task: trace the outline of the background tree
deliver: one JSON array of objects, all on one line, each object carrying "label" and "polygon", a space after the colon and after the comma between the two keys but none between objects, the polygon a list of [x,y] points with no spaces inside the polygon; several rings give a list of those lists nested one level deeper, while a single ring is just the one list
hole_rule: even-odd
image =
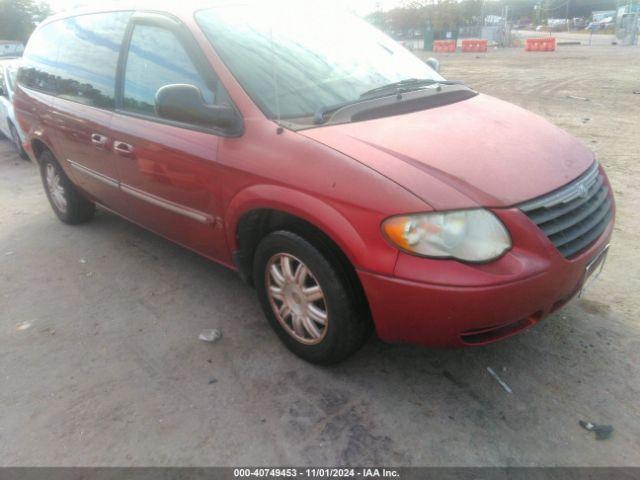
[{"label": "background tree", "polygon": [[[437,31],[446,31],[469,25],[481,25],[483,16],[502,16],[508,7],[510,21],[517,21],[524,19],[534,22],[539,21],[545,21],[549,18],[565,18],[568,12],[569,18],[578,17],[590,17],[592,11],[599,10],[614,10],[618,4],[626,4],[629,0],[545,0],[403,0],[399,7],[386,11],[378,10],[369,17],[376,25],[396,34],[400,34],[411,29],[420,31],[426,28],[431,28]],[[636,4],[640,0],[630,0]]]},{"label": "background tree", "polygon": [[50,8],[46,3],[34,0],[0,0],[0,39],[5,40],[18,40],[26,43],[29,37],[37,25],[51,13]]}]

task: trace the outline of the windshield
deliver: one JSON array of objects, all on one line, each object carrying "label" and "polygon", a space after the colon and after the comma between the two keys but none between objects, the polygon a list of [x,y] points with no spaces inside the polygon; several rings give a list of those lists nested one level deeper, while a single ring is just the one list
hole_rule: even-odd
[{"label": "windshield", "polygon": [[225,6],[199,11],[196,15],[197,21],[220,56],[242,86],[268,117],[312,123],[314,112],[326,107],[357,101],[361,95],[376,88],[408,79],[443,79],[437,73],[408,51],[361,19],[351,15],[304,5],[287,4],[285,9],[255,5]]}]

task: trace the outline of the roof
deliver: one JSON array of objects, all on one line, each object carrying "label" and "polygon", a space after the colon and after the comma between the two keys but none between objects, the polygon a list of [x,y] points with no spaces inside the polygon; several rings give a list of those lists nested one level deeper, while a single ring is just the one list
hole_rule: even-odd
[{"label": "roof", "polygon": [[140,10],[160,12],[172,14],[179,16],[189,16],[198,10],[210,7],[250,4],[258,1],[256,0],[182,0],[178,1],[172,0],[107,0],[98,4],[82,5],[80,0],[78,6],[63,11],[46,19],[41,25],[57,20],[85,14],[119,11],[131,11]]}]

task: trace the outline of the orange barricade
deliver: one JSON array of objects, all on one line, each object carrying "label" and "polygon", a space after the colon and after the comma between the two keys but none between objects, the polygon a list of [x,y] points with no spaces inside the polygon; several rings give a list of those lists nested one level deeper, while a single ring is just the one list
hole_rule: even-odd
[{"label": "orange barricade", "polygon": [[437,40],[433,42],[433,51],[440,53],[455,53],[457,45],[455,40]]},{"label": "orange barricade", "polygon": [[488,40],[478,40],[474,39],[472,40],[462,40],[462,52],[487,52],[488,46]]},{"label": "orange barricade", "polygon": [[545,38],[530,38],[526,40],[526,45],[525,50],[529,52],[534,51],[540,51],[551,52],[556,50],[556,38],[552,37]]}]

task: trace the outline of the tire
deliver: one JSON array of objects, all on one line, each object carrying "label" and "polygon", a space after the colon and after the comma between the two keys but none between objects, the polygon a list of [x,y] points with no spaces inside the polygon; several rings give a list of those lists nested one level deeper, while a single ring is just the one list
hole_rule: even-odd
[{"label": "tire", "polygon": [[41,176],[44,188],[52,208],[59,219],[64,223],[71,225],[77,225],[87,222],[93,218],[95,214],[95,204],[82,196],[66,175],[54,157],[50,152],[45,150],[39,157],[39,161],[41,172]]},{"label": "tire", "polygon": [[29,160],[29,157],[25,150],[23,146],[16,128],[13,124],[9,125],[11,135],[11,139],[21,159],[25,160]]},{"label": "tire", "polygon": [[[267,318],[285,346],[295,354],[308,362],[320,365],[329,365],[341,362],[361,348],[369,336],[371,329],[368,313],[362,306],[363,300],[358,290],[332,255],[326,255],[303,237],[288,231],[277,231],[266,236],[257,247],[254,259],[254,280],[259,300]],[[289,263],[289,273],[297,273],[301,263],[309,271],[302,283],[292,281],[296,275],[290,275],[286,278],[284,263]],[[327,315],[324,324],[315,322],[323,317],[320,313]],[[278,269],[278,276],[271,273],[274,266]],[[320,294],[323,299],[311,301]],[[282,315],[276,311],[284,311]],[[298,319],[294,324],[294,316]]]}]

